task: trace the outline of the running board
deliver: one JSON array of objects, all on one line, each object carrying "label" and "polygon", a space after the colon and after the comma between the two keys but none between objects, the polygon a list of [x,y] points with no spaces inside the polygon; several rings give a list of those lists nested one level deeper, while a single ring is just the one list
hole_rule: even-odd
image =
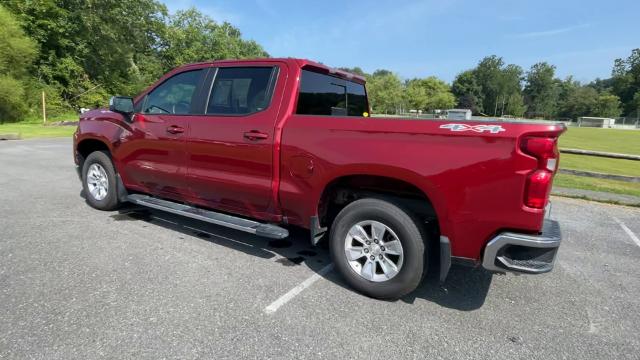
[{"label": "running board", "polygon": [[242,218],[190,206],[145,195],[133,194],[127,197],[128,201],[135,204],[195,219],[249,233],[264,237],[275,239],[282,239],[288,237],[288,230],[275,225],[265,224]]}]

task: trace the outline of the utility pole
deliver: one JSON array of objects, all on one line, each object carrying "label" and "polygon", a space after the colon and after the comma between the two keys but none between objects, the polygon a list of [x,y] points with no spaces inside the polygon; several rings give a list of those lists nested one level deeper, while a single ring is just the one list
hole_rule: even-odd
[{"label": "utility pole", "polygon": [[45,97],[45,93],[46,92],[42,91],[42,108],[43,124],[46,124],[46,108]]}]

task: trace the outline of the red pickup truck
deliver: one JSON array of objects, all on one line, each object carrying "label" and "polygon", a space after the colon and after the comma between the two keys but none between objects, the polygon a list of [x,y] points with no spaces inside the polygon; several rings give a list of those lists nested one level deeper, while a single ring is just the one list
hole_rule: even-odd
[{"label": "red pickup truck", "polygon": [[285,238],[288,224],[308,229],[313,246],[326,236],[335,267],[352,287],[367,295],[384,299],[398,298],[417,288],[431,261],[437,262],[443,282],[452,263],[483,267],[492,272],[545,273],[552,269],[561,238],[558,223],[545,217],[550,189],[558,164],[557,139],[565,130],[564,125],[498,121],[427,120],[371,117],[364,78],[304,59],[264,59],[207,62],[187,65],[171,71],[137,97],[112,97],[109,108],[83,113],[74,137],[74,158],[80,174],[87,202],[96,209],[113,210],[126,201],[271,238]]}]

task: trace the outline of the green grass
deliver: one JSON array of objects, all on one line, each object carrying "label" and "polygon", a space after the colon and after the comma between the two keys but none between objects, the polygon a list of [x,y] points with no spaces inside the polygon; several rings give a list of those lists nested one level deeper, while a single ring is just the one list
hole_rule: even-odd
[{"label": "green grass", "polygon": [[564,153],[560,155],[560,168],[567,169],[578,170],[603,173],[610,174],[640,177],[640,161],[627,160],[621,159],[611,159],[607,158],[590,156],[569,154]]},{"label": "green grass", "polygon": [[[569,128],[567,132],[560,137],[560,147],[599,151],[640,155],[640,130],[626,130],[591,128]],[[596,172],[609,174],[633,176],[640,177],[640,161],[607,158],[569,154],[561,154],[560,167],[564,169],[569,169]],[[613,180],[586,177],[564,174],[558,174],[554,181],[554,185],[569,188],[607,192],[619,194],[640,196],[640,184]]]},{"label": "green grass", "polygon": [[[20,122],[0,124],[0,134],[19,133],[23,139],[34,138],[59,137],[64,137],[71,136],[75,130],[76,126],[62,126],[42,125],[42,118],[34,115],[30,115]],[[79,117],[78,114],[72,112],[48,117],[47,124],[51,124],[55,122],[64,121],[77,121]]]},{"label": "green grass", "polygon": [[0,124],[0,134],[5,134],[18,133],[23,139],[36,138],[65,137],[72,136],[76,128],[75,126],[45,126],[41,124],[19,122],[19,123]]},{"label": "green grass", "polygon": [[640,196],[640,183],[635,183],[604,179],[593,178],[562,174],[557,174],[554,180],[554,186],[564,187],[568,188],[588,190],[599,191],[619,194],[628,195]]},{"label": "green grass", "polygon": [[640,155],[640,130],[626,130],[593,128],[578,128],[570,127],[560,138],[560,148],[571,148],[587,150],[610,152],[629,154],[636,155]]}]

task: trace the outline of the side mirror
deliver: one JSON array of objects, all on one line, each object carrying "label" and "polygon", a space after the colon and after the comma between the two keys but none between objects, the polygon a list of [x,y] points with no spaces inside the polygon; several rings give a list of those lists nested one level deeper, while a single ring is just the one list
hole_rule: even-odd
[{"label": "side mirror", "polygon": [[112,96],[109,102],[109,111],[120,113],[128,116],[134,113],[134,107],[133,98],[124,96]]}]

